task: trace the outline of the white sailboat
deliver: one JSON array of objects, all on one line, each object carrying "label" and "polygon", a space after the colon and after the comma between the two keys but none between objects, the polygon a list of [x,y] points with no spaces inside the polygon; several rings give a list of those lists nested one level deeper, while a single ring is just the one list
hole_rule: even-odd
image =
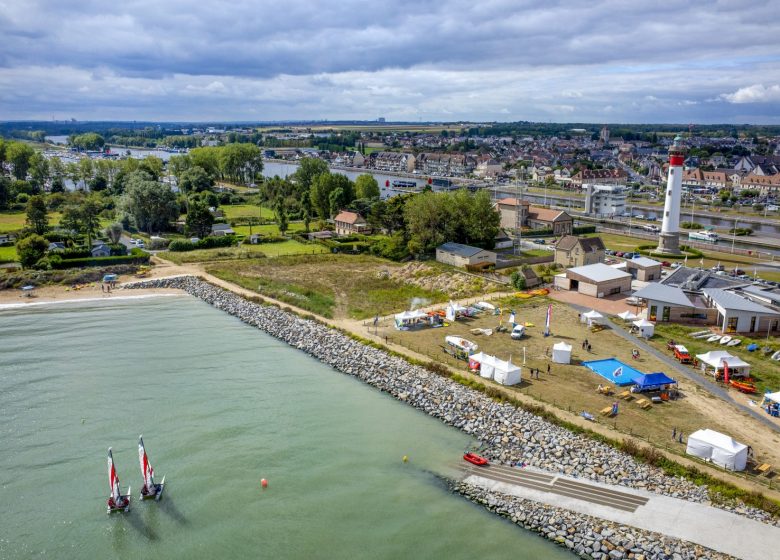
[{"label": "white sailboat", "polygon": [[139,460],[144,482],[141,492],[141,499],[152,499],[159,500],[163,492],[165,481],[165,476],[160,483],[155,483],[153,478],[154,471],[146,452],[142,436],[139,436]]},{"label": "white sailboat", "polygon": [[129,487],[126,495],[121,495],[120,482],[114,464],[112,453],[112,449],[108,447],[108,468],[110,488],[110,496],[107,502],[107,514],[118,511],[125,512],[129,511],[131,496]]}]

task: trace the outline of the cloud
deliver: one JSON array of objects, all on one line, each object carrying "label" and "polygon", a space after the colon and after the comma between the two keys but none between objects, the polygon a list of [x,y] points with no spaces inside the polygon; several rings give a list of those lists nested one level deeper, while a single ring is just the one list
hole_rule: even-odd
[{"label": "cloud", "polygon": [[[672,20],[664,3],[642,7],[617,0],[570,0],[564,3],[535,0],[407,0],[367,5],[357,0],[286,0],[283,4],[261,0],[192,3],[186,0],[127,0],[113,6],[97,0],[67,3],[56,0],[0,1],[0,35],[9,38],[0,50],[0,119],[67,117],[98,119],[206,120],[360,118],[484,120],[500,118],[602,121],[608,106],[610,119],[631,122],[779,121],[780,101],[775,84],[780,82],[779,17],[772,0],[713,2],[696,0],[677,6]],[[730,33],[721,33],[726,20]]]},{"label": "cloud", "polygon": [[730,103],[738,104],[751,103],[758,103],[775,102],[780,101],[780,85],[777,84],[766,87],[762,84],[756,84],[750,86],[741,88],[730,94],[722,94],[721,97]]}]

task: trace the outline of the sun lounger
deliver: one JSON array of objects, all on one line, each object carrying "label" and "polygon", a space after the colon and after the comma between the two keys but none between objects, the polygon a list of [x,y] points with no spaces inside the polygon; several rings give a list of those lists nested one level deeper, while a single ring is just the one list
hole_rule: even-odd
[{"label": "sun lounger", "polygon": [[637,400],[637,404],[643,409],[647,409],[651,407],[652,407],[652,403],[646,399],[642,398],[644,399],[641,399]]},{"label": "sun lounger", "polygon": [[616,396],[621,399],[626,400],[630,400],[633,396],[631,392],[628,390],[626,390]]},{"label": "sun lounger", "polygon": [[763,475],[768,475],[771,471],[771,465],[766,463],[762,464],[756,468],[756,472],[757,471]]},{"label": "sun lounger", "polygon": [[581,416],[587,420],[591,421],[595,421],[595,417],[591,414],[585,411],[582,411],[580,415]]}]

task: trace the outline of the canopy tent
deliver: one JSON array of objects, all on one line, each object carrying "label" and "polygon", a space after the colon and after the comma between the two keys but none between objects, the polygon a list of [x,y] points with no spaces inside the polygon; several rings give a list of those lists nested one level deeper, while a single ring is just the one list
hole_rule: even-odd
[{"label": "canopy tent", "polygon": [[408,328],[427,318],[427,313],[417,310],[413,310],[409,311],[405,311],[394,316],[396,329],[402,330],[400,329]]},{"label": "canopy tent", "polygon": [[748,452],[747,446],[734,440],[730,436],[708,429],[703,429],[695,432],[688,437],[686,453],[701,458],[733,471],[741,471],[745,469]]},{"label": "canopy tent", "polygon": [[638,316],[628,310],[627,310],[617,315],[617,316],[626,321],[632,320],[631,321],[635,320],[639,317]]},{"label": "canopy tent", "polygon": [[760,404],[761,409],[762,408],[769,414],[776,417],[780,416],[780,392],[771,393],[767,392],[764,396]]},{"label": "canopy tent", "polygon": [[750,371],[750,364],[737,357],[730,354],[726,351],[722,350],[715,350],[695,356],[701,364],[702,371],[706,371],[708,367],[713,369],[716,376],[723,373],[724,361],[728,366],[730,376],[747,376]]},{"label": "canopy tent", "polygon": [[764,402],[770,401],[777,404],[780,404],[780,392],[777,392],[773,393],[765,393],[764,396]]},{"label": "canopy tent", "polygon": [[594,310],[581,314],[581,322],[587,322],[588,326],[591,326],[594,322],[599,323],[604,317],[602,314]]},{"label": "canopy tent", "polygon": [[566,364],[570,364],[571,360],[571,356],[572,346],[564,341],[561,341],[553,345],[552,356],[552,361],[555,363]]},{"label": "canopy tent", "polygon": [[494,380],[498,383],[504,385],[515,385],[521,383],[521,367],[513,364],[509,361],[500,360],[496,358],[494,364]]},{"label": "canopy tent", "polygon": [[449,321],[455,321],[458,314],[460,314],[466,311],[466,308],[452,301],[448,305],[445,310],[445,318]]},{"label": "canopy tent", "polygon": [[667,376],[661,372],[657,372],[634,377],[634,382],[638,392],[649,391],[661,389],[668,385],[672,385],[677,383],[675,380]]},{"label": "canopy tent", "polygon": [[640,336],[645,338],[649,338],[653,336],[654,332],[654,328],[655,324],[645,319],[641,319],[631,323],[638,328]]},{"label": "canopy tent", "polygon": [[486,378],[491,379],[493,378],[494,366],[496,358],[483,352],[480,352],[469,356],[469,368],[473,370],[479,370],[480,376]]}]

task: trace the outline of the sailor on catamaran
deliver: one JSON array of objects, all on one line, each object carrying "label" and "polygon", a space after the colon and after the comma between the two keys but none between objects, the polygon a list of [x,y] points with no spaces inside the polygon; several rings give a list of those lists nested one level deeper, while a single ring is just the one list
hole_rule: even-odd
[{"label": "sailor on catamaran", "polygon": [[158,484],[153,481],[154,471],[145,450],[142,436],[139,436],[139,460],[144,482],[141,492],[142,498],[154,498],[158,499],[163,490],[164,478],[162,483]]}]

